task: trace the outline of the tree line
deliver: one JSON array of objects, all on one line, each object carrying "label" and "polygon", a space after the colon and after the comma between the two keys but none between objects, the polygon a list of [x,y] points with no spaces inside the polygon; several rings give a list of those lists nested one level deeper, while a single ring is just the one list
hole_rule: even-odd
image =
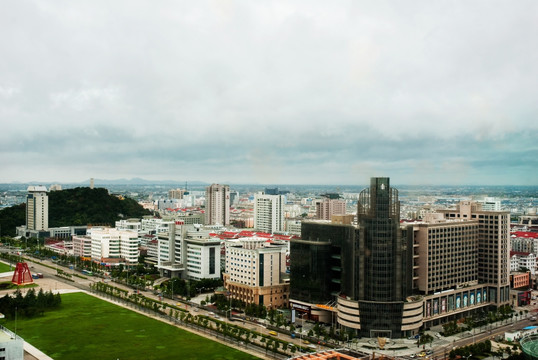
[{"label": "tree line", "polygon": [[57,308],[61,305],[61,298],[60,294],[53,294],[52,291],[44,292],[42,288],[36,293],[35,289],[31,288],[26,293],[24,297],[18,288],[13,297],[8,294],[1,298],[0,299],[0,312],[4,314],[7,318],[12,319],[16,316],[28,317],[28,318],[40,315],[42,315],[45,311]]}]

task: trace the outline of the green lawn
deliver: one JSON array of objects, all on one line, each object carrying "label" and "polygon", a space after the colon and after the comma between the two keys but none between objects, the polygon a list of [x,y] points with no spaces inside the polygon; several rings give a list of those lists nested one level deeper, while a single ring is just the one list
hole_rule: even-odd
[{"label": "green lawn", "polygon": [[10,266],[2,262],[0,262],[0,273],[14,271],[14,265],[10,270]]},{"label": "green lawn", "polygon": [[[60,310],[48,312],[43,316],[31,319],[18,319],[16,332],[28,342],[56,360],[69,359],[224,359],[259,359],[253,356],[156,320],[83,293],[62,294],[62,305]],[[13,330],[15,323],[2,321],[4,325]]]}]

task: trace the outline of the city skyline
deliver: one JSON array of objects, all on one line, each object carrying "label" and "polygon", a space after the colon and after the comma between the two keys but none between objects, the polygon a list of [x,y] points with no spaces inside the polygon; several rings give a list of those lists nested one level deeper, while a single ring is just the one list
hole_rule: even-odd
[{"label": "city skyline", "polygon": [[5,51],[0,71],[0,182],[81,182],[91,178],[117,179],[138,177],[150,180],[189,180],[228,184],[366,184],[371,176],[388,176],[403,185],[536,185],[538,145],[534,139],[538,129],[535,85],[538,79],[538,49],[534,44],[538,29],[534,18],[538,5],[533,1],[506,2],[400,3],[393,1],[381,3],[302,1],[169,3],[157,5],[142,1],[109,3],[90,1],[71,3],[11,1],[2,5],[6,11],[0,12],[0,44]]}]

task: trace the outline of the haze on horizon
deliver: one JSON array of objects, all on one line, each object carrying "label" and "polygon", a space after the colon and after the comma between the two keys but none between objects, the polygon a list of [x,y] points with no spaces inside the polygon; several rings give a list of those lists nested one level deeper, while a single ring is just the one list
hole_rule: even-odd
[{"label": "haze on horizon", "polygon": [[90,178],[113,179],[138,177],[151,180],[187,180],[243,184],[367,184],[371,176],[388,176],[394,184],[499,185],[537,185],[538,165],[537,121],[538,39],[537,1],[370,2],[364,1],[162,1],[7,1],[0,3],[0,45],[4,51],[0,68],[0,182],[81,182]]}]

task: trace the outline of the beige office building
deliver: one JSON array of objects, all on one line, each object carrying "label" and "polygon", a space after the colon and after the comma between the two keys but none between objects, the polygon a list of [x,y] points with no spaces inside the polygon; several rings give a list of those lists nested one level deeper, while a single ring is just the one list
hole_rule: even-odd
[{"label": "beige office building", "polygon": [[322,220],[331,220],[333,215],[345,215],[346,211],[346,201],[339,199],[334,199],[324,198],[320,200],[317,200],[316,205],[316,218]]},{"label": "beige office building", "polygon": [[213,184],[206,188],[205,220],[206,225],[230,225],[230,189],[228,185]]},{"label": "beige office building", "polygon": [[427,214],[422,222],[407,226],[407,234],[413,238],[413,287],[423,298],[423,321],[425,328],[465,317],[481,308],[509,304],[509,213],[500,211],[483,211],[480,203],[462,201],[456,209],[440,210],[436,213]]},{"label": "beige office building", "polygon": [[238,299],[248,304],[262,304],[269,308],[287,307],[289,303],[289,282],[283,276],[286,270],[286,254],[287,246],[270,242],[263,238],[252,237],[226,241],[226,271],[223,275],[224,285],[234,300]]}]

